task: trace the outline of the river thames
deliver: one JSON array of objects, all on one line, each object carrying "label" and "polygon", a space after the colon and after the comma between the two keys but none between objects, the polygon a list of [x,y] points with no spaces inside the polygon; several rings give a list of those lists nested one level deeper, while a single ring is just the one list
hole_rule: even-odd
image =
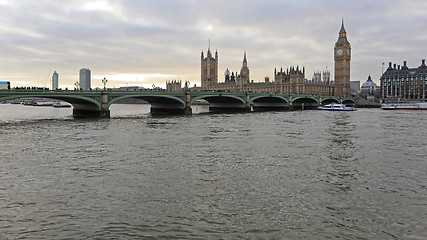
[{"label": "river thames", "polygon": [[296,111],[231,114],[206,114],[207,106],[196,106],[193,116],[151,117],[148,113],[150,105],[112,105],[110,119],[72,119],[70,109],[0,104],[0,140],[2,147],[0,154],[0,239],[344,239],[427,239],[427,111],[385,111],[378,109],[360,109],[355,112]]}]

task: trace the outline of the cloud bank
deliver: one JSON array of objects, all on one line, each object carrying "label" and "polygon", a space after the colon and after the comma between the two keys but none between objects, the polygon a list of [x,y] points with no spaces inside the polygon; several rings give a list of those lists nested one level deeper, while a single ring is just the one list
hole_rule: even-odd
[{"label": "cloud bank", "polygon": [[306,67],[306,78],[310,79],[313,72],[327,68],[333,72],[333,50],[343,18],[352,48],[351,79],[364,82],[369,74],[376,80],[381,76],[382,63],[391,61],[400,64],[406,59],[410,67],[419,66],[422,59],[427,58],[427,32],[423,30],[427,17],[427,1],[421,0],[406,1],[394,0],[383,1],[317,0],[308,1],[280,0],[261,1],[251,0],[226,1],[222,0],[205,1],[191,0],[146,0],[142,1],[122,0],[100,0],[94,1],[72,0],[65,1],[49,0],[0,0],[0,80],[8,80],[15,86],[50,86],[51,75],[55,69],[60,75],[60,87],[73,86],[78,79],[79,68],[91,68],[93,76],[92,86],[102,86],[101,80],[104,76],[110,79],[108,85],[112,86],[164,84],[166,80],[179,79],[200,84],[200,53],[208,49],[208,40],[211,39],[211,50],[218,50],[220,74],[228,68],[232,71],[239,71],[242,64],[243,52],[247,51],[248,63],[253,80],[262,81],[265,76],[273,76],[274,68],[286,67],[297,65]]}]

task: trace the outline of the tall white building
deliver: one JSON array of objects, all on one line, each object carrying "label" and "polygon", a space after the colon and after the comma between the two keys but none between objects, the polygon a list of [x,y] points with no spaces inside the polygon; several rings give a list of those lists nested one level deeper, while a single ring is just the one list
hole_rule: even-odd
[{"label": "tall white building", "polygon": [[91,87],[91,71],[90,69],[83,68],[79,70],[81,71],[80,72],[79,79],[80,89],[85,90],[89,90]]},{"label": "tall white building", "polygon": [[58,85],[59,74],[55,71],[54,72],[52,78],[52,90],[55,90],[59,88]]}]

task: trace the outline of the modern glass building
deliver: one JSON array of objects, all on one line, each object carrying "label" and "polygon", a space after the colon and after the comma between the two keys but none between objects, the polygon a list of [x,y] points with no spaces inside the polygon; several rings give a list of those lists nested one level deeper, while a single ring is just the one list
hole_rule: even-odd
[{"label": "modern glass building", "polygon": [[54,72],[52,78],[52,90],[57,90],[59,88],[58,85],[59,74],[55,71]]},{"label": "modern glass building", "polygon": [[80,89],[83,90],[87,90],[91,89],[91,70],[89,69],[83,68],[81,69],[80,70],[79,79]]},{"label": "modern glass building", "polygon": [[381,89],[381,97],[384,99],[393,99],[412,100],[426,100],[427,86],[427,67],[425,63],[425,59],[422,59],[422,62],[420,66],[416,68],[408,68],[405,60],[402,66],[394,64],[392,67],[392,62],[389,62],[389,67],[383,74],[380,79]]}]

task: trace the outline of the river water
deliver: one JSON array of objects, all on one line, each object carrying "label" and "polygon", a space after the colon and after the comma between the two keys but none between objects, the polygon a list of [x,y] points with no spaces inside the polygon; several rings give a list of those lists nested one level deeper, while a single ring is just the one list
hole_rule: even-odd
[{"label": "river water", "polygon": [[1,104],[0,109],[0,211],[0,239],[332,239],[427,239],[427,131],[426,127],[427,111],[383,111],[379,109],[360,109],[355,112],[296,111],[231,114],[196,114],[207,110],[205,106],[198,106],[191,117],[150,117],[148,105],[112,105],[111,110],[112,119],[72,119],[72,109],[62,109]]}]

